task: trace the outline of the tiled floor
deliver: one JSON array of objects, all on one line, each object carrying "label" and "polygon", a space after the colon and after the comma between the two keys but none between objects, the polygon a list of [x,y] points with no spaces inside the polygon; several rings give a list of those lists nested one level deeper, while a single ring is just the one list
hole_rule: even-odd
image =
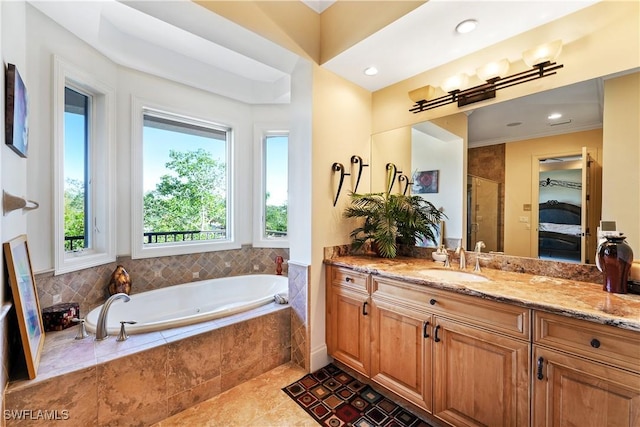
[{"label": "tiled floor", "polygon": [[187,426],[219,426],[283,427],[287,426],[314,427],[318,425],[312,418],[281,390],[281,389],[305,375],[305,371],[296,365],[289,363],[278,367],[202,403],[155,424],[154,427]]}]

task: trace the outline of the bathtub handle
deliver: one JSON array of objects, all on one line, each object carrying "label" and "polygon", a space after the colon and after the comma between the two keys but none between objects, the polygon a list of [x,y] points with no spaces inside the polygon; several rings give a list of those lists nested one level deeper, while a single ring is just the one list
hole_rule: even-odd
[{"label": "bathtub handle", "polygon": [[366,308],[368,303],[366,300],[363,304],[362,314],[366,316],[367,314],[368,316],[368,311],[367,313]]},{"label": "bathtub handle", "polygon": [[120,331],[118,336],[115,341],[124,341],[128,339],[128,336],[125,330],[125,324],[135,324],[138,322],[136,321],[120,321],[121,325]]}]

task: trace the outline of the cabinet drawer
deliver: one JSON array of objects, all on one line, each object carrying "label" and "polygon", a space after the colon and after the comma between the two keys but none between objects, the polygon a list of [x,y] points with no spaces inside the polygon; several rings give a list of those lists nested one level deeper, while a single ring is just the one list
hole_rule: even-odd
[{"label": "cabinet drawer", "polygon": [[640,373],[640,333],[572,318],[537,311],[535,312],[534,343],[549,346],[595,360],[635,371]]},{"label": "cabinet drawer", "polygon": [[424,310],[450,318],[462,320],[468,323],[518,338],[528,340],[530,339],[530,309],[497,302],[484,300],[480,298],[434,289],[426,286],[397,281],[373,276],[372,293],[373,297],[398,299],[398,303],[406,304],[407,306]]},{"label": "cabinet drawer", "polygon": [[363,292],[368,293],[368,274],[344,268],[336,267],[330,267],[331,273],[331,285],[339,286],[350,289],[357,292]]}]

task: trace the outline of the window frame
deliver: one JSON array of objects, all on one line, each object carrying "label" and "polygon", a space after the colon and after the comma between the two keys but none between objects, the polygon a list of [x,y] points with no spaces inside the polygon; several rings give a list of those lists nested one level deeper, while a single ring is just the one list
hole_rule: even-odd
[{"label": "window frame", "polygon": [[[254,206],[255,206],[253,218],[253,246],[261,248],[289,248],[289,221],[287,227],[287,237],[266,238],[266,205],[265,201],[266,191],[266,152],[265,145],[268,137],[273,136],[287,136],[289,145],[290,136],[290,132],[285,124],[281,123],[263,123],[254,125],[255,144],[254,151],[256,154],[254,158],[254,170],[256,171],[254,177]],[[287,198],[287,218],[289,219],[289,201]]]},{"label": "window frame", "polygon": [[[116,93],[113,88],[97,79],[90,74],[54,55],[53,85],[54,175],[53,205],[54,209],[54,271],[56,275],[114,262],[116,258],[116,238],[115,227],[116,209],[114,197],[116,184],[113,169],[115,154],[116,135],[115,126],[116,111],[115,106]],[[87,152],[89,175],[89,202],[89,234],[86,238],[91,244],[90,248],[72,252],[65,251],[64,240],[64,203],[65,167],[64,163],[65,111],[65,90],[66,86],[90,97]]]},{"label": "window frame", "polygon": [[[235,157],[234,130],[232,126],[224,124],[210,118],[205,118],[191,112],[177,111],[173,108],[140,98],[132,96],[131,145],[131,255],[133,259],[138,259],[163,256],[179,255],[235,249],[239,249],[241,245],[237,240],[234,177],[236,173]],[[186,123],[219,129],[223,129],[227,132],[226,163],[227,198],[227,223],[228,237],[223,240],[192,241],[155,244],[144,244],[142,237],[144,232],[143,200],[144,196],[143,179],[143,155],[144,143],[143,139],[144,117],[148,113],[155,116]]]}]

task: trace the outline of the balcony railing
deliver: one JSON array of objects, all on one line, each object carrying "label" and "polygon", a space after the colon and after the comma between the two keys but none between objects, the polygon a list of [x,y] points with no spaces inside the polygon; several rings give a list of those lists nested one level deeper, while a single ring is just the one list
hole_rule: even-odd
[{"label": "balcony railing", "polygon": [[[144,233],[144,244],[176,242],[214,240],[226,238],[226,230],[222,229],[217,230],[197,231],[178,231],[156,232],[148,232]],[[85,240],[84,236],[65,236],[65,251],[69,252],[81,250],[85,247]],[[281,231],[267,230],[265,234],[269,237],[287,237],[287,231]]]}]

